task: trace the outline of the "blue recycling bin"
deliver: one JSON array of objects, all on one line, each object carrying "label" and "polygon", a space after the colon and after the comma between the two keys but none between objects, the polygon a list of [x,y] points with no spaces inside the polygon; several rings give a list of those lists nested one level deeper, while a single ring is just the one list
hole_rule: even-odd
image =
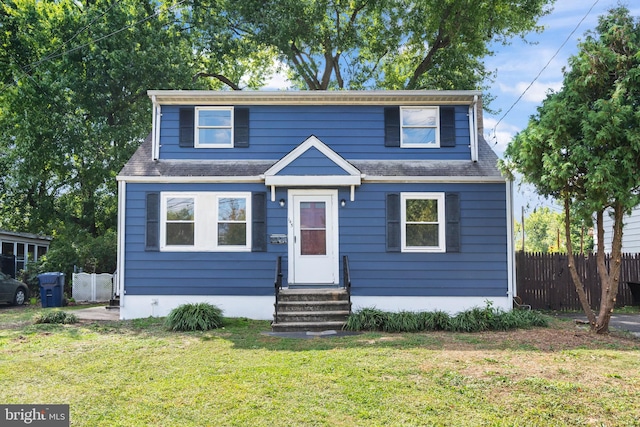
[{"label": "blue recycling bin", "polygon": [[63,294],[65,277],[64,273],[56,272],[50,272],[38,275],[38,279],[40,288],[41,303],[43,308],[52,307],[63,307]]}]

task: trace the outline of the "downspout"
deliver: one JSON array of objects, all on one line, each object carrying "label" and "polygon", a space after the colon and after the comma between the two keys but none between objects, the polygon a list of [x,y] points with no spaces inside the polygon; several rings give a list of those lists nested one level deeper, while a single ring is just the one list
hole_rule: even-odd
[{"label": "downspout", "polygon": [[117,231],[117,262],[116,279],[120,297],[120,308],[124,307],[125,295],[125,283],[124,279],[125,275],[125,221],[126,195],[126,182],[118,180],[118,196]]},{"label": "downspout", "polygon": [[158,103],[155,95],[152,95],[152,108],[153,112],[152,117],[152,160],[156,162],[159,158],[160,142],[160,133],[161,111],[161,107]]},{"label": "downspout", "polygon": [[513,223],[514,219],[513,192],[513,181],[510,179],[506,179],[506,190],[507,240],[507,251],[508,295],[508,300],[511,308],[513,304],[512,301],[517,296],[515,262],[515,256],[514,233],[513,235],[514,225]]},{"label": "downspout", "polygon": [[474,162],[478,162],[478,125],[477,120],[478,116],[477,112],[478,102],[478,96],[475,94],[473,102],[469,106],[469,117],[470,139],[471,160]]}]

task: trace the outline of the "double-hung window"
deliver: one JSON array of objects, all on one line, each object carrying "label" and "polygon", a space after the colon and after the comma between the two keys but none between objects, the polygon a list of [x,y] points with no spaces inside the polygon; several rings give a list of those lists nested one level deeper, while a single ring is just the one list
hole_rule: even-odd
[{"label": "double-hung window", "polygon": [[164,251],[251,251],[251,193],[198,192],[192,193],[174,193],[164,192],[161,198],[161,206],[160,249]]},{"label": "double-hung window", "polygon": [[419,107],[402,107],[400,110],[400,115],[401,133],[400,146],[406,148],[436,148],[440,147],[439,123],[439,108],[436,106],[423,106]]},{"label": "double-hung window", "polygon": [[234,116],[232,107],[195,107],[195,147],[206,148],[233,148],[233,144],[234,138],[233,134]]},{"label": "double-hung window", "polygon": [[446,248],[445,233],[445,197],[444,193],[401,193],[400,197],[401,203],[401,239],[403,252],[445,252]]}]

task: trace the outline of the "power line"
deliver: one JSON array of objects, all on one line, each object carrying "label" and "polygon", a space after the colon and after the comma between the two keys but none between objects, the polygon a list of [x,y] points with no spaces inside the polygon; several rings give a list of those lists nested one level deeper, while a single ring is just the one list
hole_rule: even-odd
[{"label": "power line", "polygon": [[547,68],[559,53],[573,35],[588,16],[600,0],[595,0],[595,1],[586,13],[556,51],[530,83],[519,96],[516,100],[508,109],[496,123],[493,128],[494,139],[496,139],[496,141],[494,145],[497,144],[497,138],[496,135],[498,126],[502,121],[512,110],[515,106],[523,97],[526,93],[533,85]]}]

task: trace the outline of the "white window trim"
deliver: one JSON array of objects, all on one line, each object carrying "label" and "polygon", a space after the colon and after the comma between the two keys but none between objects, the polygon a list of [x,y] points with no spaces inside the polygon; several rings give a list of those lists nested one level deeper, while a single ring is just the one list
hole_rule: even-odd
[{"label": "white window trim", "polygon": [[[252,210],[251,202],[252,202],[251,192],[161,192],[160,228],[160,251],[165,252],[251,252],[252,234],[252,220],[251,216]],[[246,202],[246,240],[245,245],[218,245],[218,202],[219,198],[244,198]],[[174,197],[189,198],[194,198],[194,245],[166,245],[167,200]]]},{"label": "white window trim", "polygon": [[[416,193],[410,192],[400,194],[401,206],[401,248],[402,252],[415,252],[442,253],[446,252],[446,238],[445,233],[446,229],[445,202],[445,193]],[[406,200],[423,199],[436,200],[438,209],[438,246],[423,246],[419,247],[413,246],[407,246],[406,241]]]},{"label": "white window trim", "polygon": [[[195,107],[194,122],[194,148],[234,148],[234,107]],[[199,115],[200,111],[230,111],[230,126],[199,126]],[[201,143],[199,140],[199,129],[226,129],[230,128],[230,139],[229,143],[223,144]]]},{"label": "white window trim", "polygon": [[[440,148],[440,123],[439,114],[440,110],[439,106],[407,106],[403,107],[400,107],[400,148]],[[411,110],[413,109],[430,109],[435,110],[436,114],[436,123],[434,127],[435,131],[435,144],[405,144],[403,138],[403,128],[428,128],[421,126],[403,126],[403,115],[405,110]]]}]

